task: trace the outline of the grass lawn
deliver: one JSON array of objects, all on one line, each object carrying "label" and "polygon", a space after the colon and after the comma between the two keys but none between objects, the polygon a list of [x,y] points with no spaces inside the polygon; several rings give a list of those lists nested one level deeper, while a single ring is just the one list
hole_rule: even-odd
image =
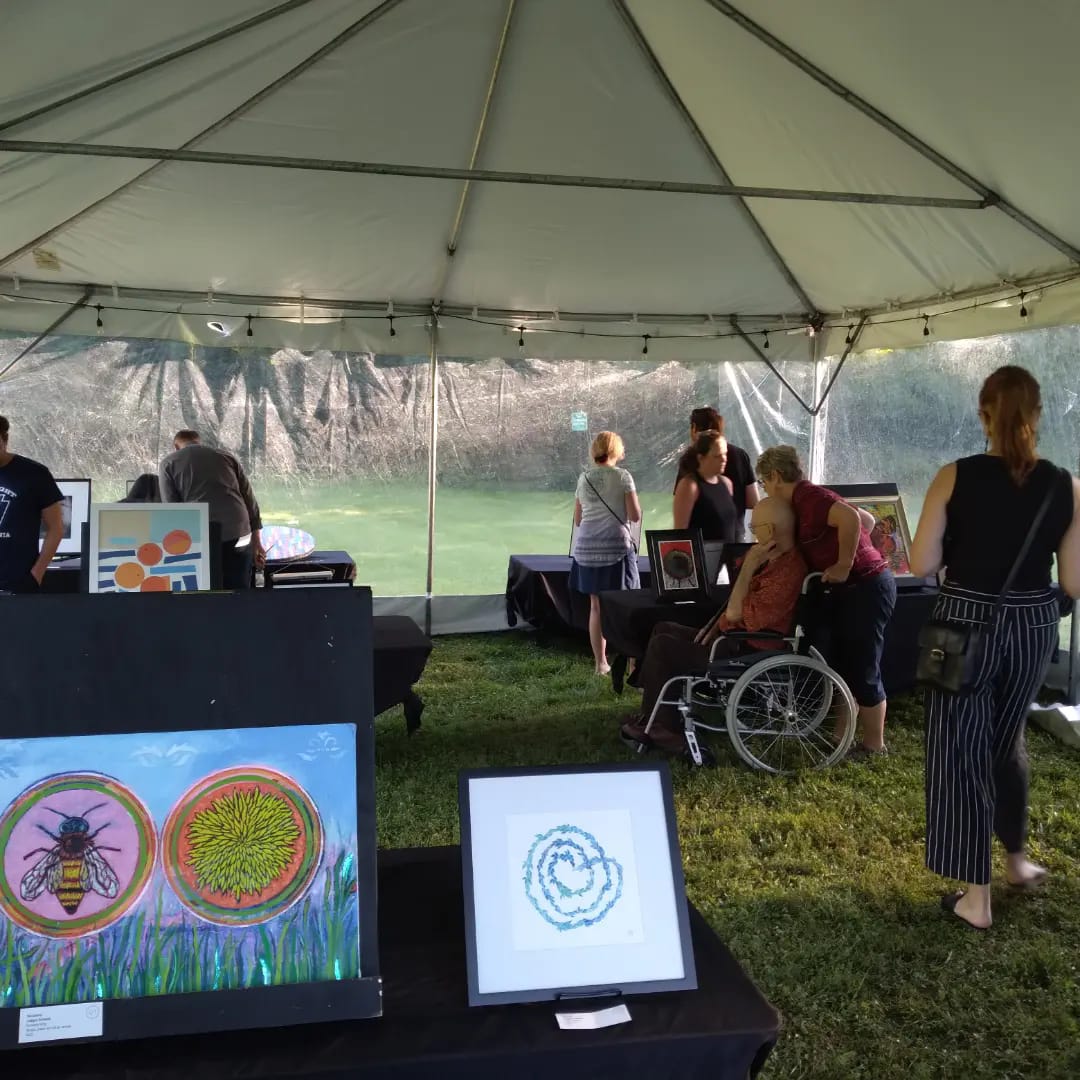
[{"label": "grass lawn", "polygon": [[[1054,874],[1043,893],[1029,897],[995,892],[995,927],[984,935],[953,924],[937,908],[942,883],[923,868],[922,716],[917,698],[891,702],[888,760],[783,781],[750,772],[721,741],[718,768],[696,771],[677,763],[673,768],[679,831],[690,896],[783,1017],[784,1029],[764,1076],[879,1080],[1080,1078],[1080,757],[1037,730],[1032,732],[1032,851]],[[423,846],[457,842],[456,771],[463,767],[631,760],[616,736],[616,718],[639,700],[631,689],[619,701],[607,682],[594,677],[585,644],[547,645],[532,634],[439,637],[420,687],[427,704],[422,732],[408,740],[398,709],[377,721],[377,797],[380,846]]]}]

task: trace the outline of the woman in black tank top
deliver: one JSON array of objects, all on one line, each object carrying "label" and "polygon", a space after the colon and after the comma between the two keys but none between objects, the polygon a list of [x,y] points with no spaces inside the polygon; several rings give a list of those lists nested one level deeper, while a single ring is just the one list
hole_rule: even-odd
[{"label": "woman in black tank top", "polygon": [[[1024,737],[1025,718],[1057,644],[1060,594],[1052,584],[1052,563],[1057,556],[1059,585],[1071,596],[1080,598],[1080,482],[1035,453],[1041,406],[1039,383],[1023,368],[1008,366],[995,371],[985,382],[979,395],[979,414],[987,436],[988,453],[959,460],[940,469],[928,491],[911,552],[911,570],[920,577],[945,568],[945,579],[933,619],[983,630],[984,642],[975,689],[961,696],[930,689],[925,695],[927,867],[943,876],[964,882],[965,888],[942,897],[942,907],[970,926],[983,930],[990,925],[991,836],[996,835],[1007,850],[1006,879],[1015,888],[1032,889],[1044,882],[1047,872],[1026,857],[1028,771]],[[993,610],[1039,510],[1048,498],[1047,508],[993,625]]]},{"label": "woman in black tank top", "polygon": [[727,443],[724,437],[713,431],[707,431],[698,436],[686,457],[691,468],[682,475],[676,485],[673,501],[674,529],[701,529],[702,540],[735,542],[742,539],[743,527],[732,494],[731,481],[723,475],[727,457]]}]

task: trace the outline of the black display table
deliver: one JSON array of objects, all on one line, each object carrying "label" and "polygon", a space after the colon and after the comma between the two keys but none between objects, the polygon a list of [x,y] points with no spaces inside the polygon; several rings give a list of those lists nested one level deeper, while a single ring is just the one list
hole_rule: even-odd
[{"label": "black display table", "polygon": [[[506,597],[507,622],[512,628],[521,620],[539,629],[553,632],[565,632],[569,630],[587,630],[589,609],[588,596],[569,590],[570,559],[567,555],[511,555],[508,566]],[[638,560],[640,578],[643,587],[651,586],[651,572],[648,557],[640,556]]]},{"label": "black display table", "polygon": [[553,1004],[495,1006],[472,1009],[467,1007],[460,851],[456,847],[382,852],[379,861],[380,962],[384,977],[384,1016],[374,1020],[138,1042],[26,1049],[0,1054],[0,1075],[41,1080],[253,1080],[411,1080],[430,1077],[442,1080],[586,1080],[625,1080],[629,1077],[735,1080],[756,1076],[777,1038],[779,1018],[700,915],[691,908],[691,923],[700,988],[696,991],[629,997],[631,1023],[595,1031],[560,1031],[556,1025]]},{"label": "black display table", "polygon": [[411,733],[419,728],[424,704],[412,686],[420,679],[433,646],[431,639],[424,634],[413,620],[406,616],[374,616],[372,622],[374,662],[374,712],[376,716],[399,703],[404,706],[407,732]]},{"label": "black display table", "polygon": [[[718,604],[677,605],[659,602],[651,590],[605,592],[601,594],[602,626],[614,672],[619,672],[614,659],[627,657],[639,659],[643,656],[653,627],[661,621],[673,621],[696,627],[702,626],[715,611],[724,598],[717,586]],[[882,676],[887,692],[893,696],[910,690],[915,686],[915,667],[918,653],[917,638],[919,629],[930,616],[937,594],[937,589],[924,587],[908,588],[898,589],[896,608],[888,630],[882,662]]]}]

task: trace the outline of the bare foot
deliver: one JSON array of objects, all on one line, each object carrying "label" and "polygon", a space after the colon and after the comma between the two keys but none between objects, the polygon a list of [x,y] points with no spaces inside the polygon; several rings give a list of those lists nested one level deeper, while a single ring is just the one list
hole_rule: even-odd
[{"label": "bare foot", "polygon": [[942,904],[943,908],[976,929],[988,929],[992,924],[991,915],[988,902],[968,891],[949,894],[942,898]]},{"label": "bare foot", "polygon": [[1024,855],[1008,855],[1007,864],[1006,879],[1011,886],[1023,888],[1033,888],[1044,883],[1049,873],[1046,868],[1027,859]]}]

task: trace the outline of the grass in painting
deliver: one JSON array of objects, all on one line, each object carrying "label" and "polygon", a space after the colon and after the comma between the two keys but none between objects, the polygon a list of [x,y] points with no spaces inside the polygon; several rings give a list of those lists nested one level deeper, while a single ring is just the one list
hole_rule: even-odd
[{"label": "grass in painting", "polygon": [[[751,772],[718,740],[719,767],[700,771],[674,764],[677,815],[689,896],[784,1018],[781,1039],[762,1075],[768,1078],[822,1078],[826,1080],[1019,1080],[1080,1077],[1080,757],[1036,729],[1028,737],[1032,768],[1032,851],[1053,874],[1045,891],[1028,897],[995,891],[995,926],[979,935],[945,918],[937,904],[945,885],[923,868],[923,766],[921,702],[912,696],[890,702],[888,759],[787,780]],[[438,639],[420,688],[427,704],[422,732],[407,739],[399,710],[382,715],[377,724],[377,807],[381,847],[442,845],[457,842],[456,772],[462,767],[595,762],[631,759],[616,736],[616,718],[638,704],[633,690],[616,700],[607,681],[595,678],[585,643],[549,644],[530,634],[508,634]]]},{"label": "grass in painting", "polygon": [[0,969],[5,974],[0,989],[0,1005],[18,1007],[100,999],[122,998],[357,978],[359,974],[357,887],[355,859],[351,853],[343,852],[330,859],[303,899],[272,921],[246,929],[219,926],[167,908],[169,892],[157,876],[136,912],[95,935],[69,941],[54,941],[24,932],[6,920],[0,920]]}]

